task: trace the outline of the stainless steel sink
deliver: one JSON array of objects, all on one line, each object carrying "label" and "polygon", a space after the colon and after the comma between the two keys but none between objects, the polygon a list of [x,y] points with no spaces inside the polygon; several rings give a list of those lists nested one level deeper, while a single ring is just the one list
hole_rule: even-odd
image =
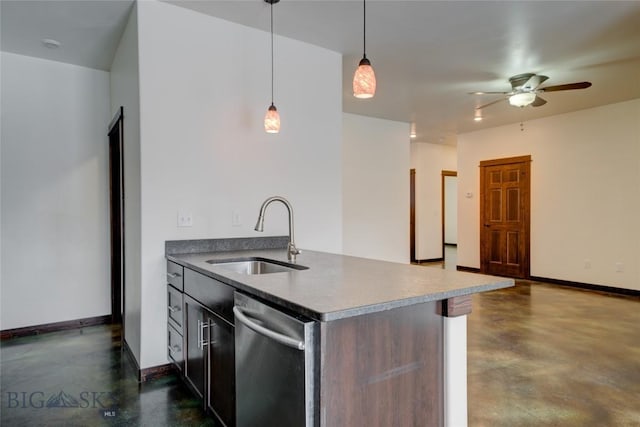
[{"label": "stainless steel sink", "polygon": [[242,259],[222,260],[208,260],[206,262],[220,267],[236,273],[252,275],[261,274],[269,274],[274,273],[289,272],[308,269],[308,267],[279,261],[262,258],[240,258]]}]

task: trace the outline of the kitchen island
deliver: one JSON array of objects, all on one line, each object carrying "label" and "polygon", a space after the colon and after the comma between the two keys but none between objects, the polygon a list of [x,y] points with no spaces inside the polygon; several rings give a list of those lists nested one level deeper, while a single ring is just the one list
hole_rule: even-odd
[{"label": "kitchen island", "polygon": [[303,251],[296,259],[297,269],[275,274],[246,274],[226,269],[221,261],[245,259],[265,259],[287,264],[286,238],[246,238],[167,242],[166,251],[168,261],[190,273],[213,279],[236,291],[259,299],[275,307],[318,322],[314,408],[313,425],[330,426],[437,426],[466,424],[466,316],[471,310],[471,294],[513,286],[511,279],[359,258],[313,251]]}]

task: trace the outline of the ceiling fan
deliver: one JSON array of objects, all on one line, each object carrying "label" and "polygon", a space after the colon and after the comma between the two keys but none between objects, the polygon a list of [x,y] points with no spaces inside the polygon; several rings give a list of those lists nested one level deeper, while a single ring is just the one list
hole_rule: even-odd
[{"label": "ceiling fan", "polygon": [[592,86],[592,82],[580,82],[551,86],[540,88],[539,86],[549,78],[547,76],[530,73],[524,73],[508,78],[513,90],[506,92],[483,92],[479,91],[470,93],[475,95],[496,94],[507,95],[505,97],[475,108],[479,110],[507,99],[512,106],[523,107],[530,105],[536,107],[544,105],[548,102],[539,96],[539,93],[579,89],[584,89]]}]

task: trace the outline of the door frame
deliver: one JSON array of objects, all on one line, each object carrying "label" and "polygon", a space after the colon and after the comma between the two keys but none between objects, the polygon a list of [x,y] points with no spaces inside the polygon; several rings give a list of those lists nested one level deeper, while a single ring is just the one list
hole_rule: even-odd
[{"label": "door frame", "polygon": [[457,171],[443,170],[441,172],[441,217],[442,227],[441,234],[442,240],[441,244],[442,248],[442,258],[444,261],[445,255],[445,180],[447,176],[452,177],[457,177]]},{"label": "door frame", "polygon": [[415,168],[410,169],[410,263],[417,263],[416,252],[416,246],[415,242],[416,236],[416,211],[415,207],[416,203],[415,196],[415,190],[416,184],[415,182],[416,172]]},{"label": "door frame", "polygon": [[125,201],[124,192],[124,134],[123,123],[124,117],[122,105],[110,123],[108,129],[109,173],[109,203],[110,225],[110,270],[111,281],[110,285],[111,305],[111,324],[122,324],[122,336],[124,337],[125,287],[125,226],[124,205]]},{"label": "door frame", "polygon": [[479,228],[480,272],[488,275],[488,260],[484,258],[483,244],[484,226],[486,222],[484,204],[486,193],[485,174],[483,168],[489,166],[500,166],[519,163],[526,164],[528,176],[528,187],[526,190],[523,205],[524,237],[524,252],[522,266],[522,277],[517,278],[530,279],[530,237],[531,207],[531,170],[530,166],[532,161],[531,155],[520,156],[488,160],[481,161],[479,165],[480,171],[480,190],[479,205],[480,215]]}]

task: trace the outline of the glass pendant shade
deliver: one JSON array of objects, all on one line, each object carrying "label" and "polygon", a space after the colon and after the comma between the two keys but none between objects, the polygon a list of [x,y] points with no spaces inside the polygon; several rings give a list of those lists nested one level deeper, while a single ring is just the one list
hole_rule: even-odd
[{"label": "glass pendant shade", "polygon": [[279,133],[280,129],[280,117],[278,112],[274,104],[272,104],[268,109],[264,119],[264,128],[267,133]]},{"label": "glass pendant shade", "polygon": [[365,57],[363,57],[354,75],[353,84],[353,93],[355,97],[363,99],[371,98],[375,95],[376,87],[376,80],[374,71],[369,60]]}]

